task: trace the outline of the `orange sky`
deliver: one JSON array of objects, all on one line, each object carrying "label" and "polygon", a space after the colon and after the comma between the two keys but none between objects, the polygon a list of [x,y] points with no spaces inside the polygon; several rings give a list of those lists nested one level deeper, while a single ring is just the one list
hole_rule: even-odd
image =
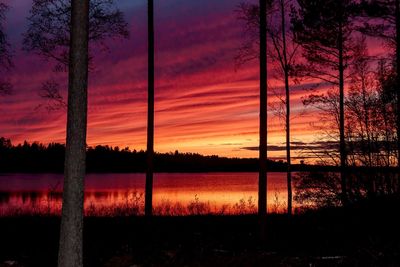
[{"label": "orange sky", "polygon": [[[245,65],[235,72],[234,59],[242,40],[242,28],[235,16],[234,10],[240,1],[224,0],[189,1],[171,0],[167,1],[156,1],[156,79],[155,150],[159,152],[179,151],[235,157],[257,157],[257,151],[242,148],[258,146],[258,62]],[[140,150],[145,149],[146,139],[147,56],[146,51],[146,0],[124,1],[117,1],[129,22],[131,33],[129,40],[109,42],[110,52],[96,53],[95,68],[90,75],[88,133],[88,145],[106,144]],[[52,63],[21,51],[21,35],[27,27],[26,21],[30,0],[9,1],[12,7],[6,27],[14,49],[16,67],[10,75],[14,88],[13,96],[0,98],[0,135],[12,139],[13,143],[27,141],[52,142],[65,142],[65,110],[49,112],[43,108],[37,108],[44,101],[37,95],[41,84],[52,76],[66,87],[66,74],[51,72]],[[305,95],[304,86],[299,86],[291,93],[293,110],[292,125],[292,142],[311,142],[316,139],[317,132],[309,123],[318,122],[318,114],[310,110],[305,110],[300,99]],[[269,112],[268,141],[270,145],[283,146],[285,139],[283,123]],[[383,53],[376,42],[370,43],[373,54]],[[284,156],[284,151],[270,151],[268,156],[278,158]],[[270,102],[278,101],[270,91]],[[269,85],[278,86],[278,82],[270,80]],[[300,155],[295,151],[294,157]]]}]

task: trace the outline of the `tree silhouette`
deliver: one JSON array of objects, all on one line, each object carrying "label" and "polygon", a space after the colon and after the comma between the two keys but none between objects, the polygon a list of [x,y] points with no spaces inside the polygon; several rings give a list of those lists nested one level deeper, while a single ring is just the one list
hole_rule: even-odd
[{"label": "tree silhouette", "polygon": [[[344,100],[346,121],[345,132],[345,136],[347,148],[348,166],[378,167],[392,167],[397,164],[394,160],[396,153],[393,153],[393,146],[396,141],[395,131],[396,127],[395,119],[395,115],[393,111],[394,103],[392,95],[395,87],[395,81],[391,67],[380,61],[376,69],[371,68],[373,59],[369,56],[364,41],[362,40],[356,43],[358,47],[355,51],[354,58],[354,63],[350,69],[351,78],[349,81],[349,91]],[[306,106],[311,106],[318,110],[319,114],[319,121],[322,125],[318,126],[324,131],[324,140],[338,138],[336,133],[340,123],[339,96],[337,90],[331,89],[327,93],[321,94],[312,94],[302,100]],[[339,140],[335,139],[329,146],[327,145],[324,151],[315,151],[314,154],[320,158],[320,164],[328,164],[333,161],[337,165],[340,161],[340,155],[338,149]]]},{"label": "tree silhouette", "polygon": [[[261,227],[264,228],[265,218],[267,211],[267,165],[266,167],[267,159],[267,0],[260,0],[259,3],[260,10],[259,11],[259,23],[260,27],[259,31],[260,41],[259,39],[260,49],[260,105],[259,146],[259,162],[260,160],[258,195],[258,213],[261,219]],[[265,234],[262,229],[262,236]]]},{"label": "tree silhouette", "polygon": [[[370,198],[380,194],[390,194],[396,190],[394,185],[396,184],[393,168],[397,163],[395,159],[396,154],[394,148],[396,141],[395,131],[396,127],[394,109],[395,104],[392,96],[395,91],[395,78],[392,73],[393,69],[382,61],[378,62],[376,69],[371,67],[375,65],[374,58],[369,56],[365,37],[354,40],[355,47],[353,55],[353,63],[349,69],[349,90],[344,100],[346,121],[345,126],[345,134],[348,169],[347,173],[348,183],[348,201],[353,202],[366,197]],[[326,136],[331,137],[337,137],[337,134],[333,133],[331,129],[338,129],[340,122],[340,113],[339,106],[340,96],[336,90],[331,89],[325,94],[313,94],[304,99],[304,104],[310,105],[319,110],[321,123],[328,123],[321,128],[327,129]],[[336,183],[336,174],[321,174],[321,180],[312,182],[313,178],[306,175],[300,175],[300,181],[297,185],[297,199],[313,199],[311,190],[318,194],[313,196],[315,197],[329,187],[329,183]],[[323,151],[318,152],[322,163],[326,157],[335,162],[340,158],[337,148],[339,142],[335,141]],[[333,190],[334,194],[339,196],[337,190]]]},{"label": "tree silhouette", "polygon": [[351,69],[351,78],[349,92],[346,102],[347,123],[348,139],[352,146],[348,149],[352,157],[352,165],[359,165],[371,167],[376,166],[391,166],[390,162],[385,162],[386,155],[382,157],[382,153],[387,154],[391,152],[389,152],[381,146],[381,140],[385,140],[388,135],[384,135],[386,126],[384,124],[389,113],[384,109],[386,105],[381,100],[379,86],[379,70],[373,71],[371,67],[372,58],[369,56],[365,38],[365,36],[358,41],[354,56],[354,63]]},{"label": "tree silhouette", "polygon": [[[287,24],[288,11],[291,4],[290,0],[276,0],[268,2],[267,13],[268,24],[269,24],[267,31],[268,35],[267,37],[270,42],[270,46],[268,50],[268,56],[271,62],[277,63],[276,76],[283,81],[285,90],[285,98],[281,100],[284,107],[284,114],[286,137],[287,182],[288,188],[288,214],[292,214],[292,190],[291,186],[292,182],[291,163],[290,134],[290,74],[297,52],[298,45],[292,42],[290,34],[290,30]],[[239,7],[239,18],[244,21],[246,26],[245,31],[247,39],[241,47],[236,58],[236,64],[240,65],[259,57],[259,49],[256,47],[259,30],[259,6],[255,4],[250,4],[242,3]]]},{"label": "tree silhouette", "polygon": [[374,76],[369,67],[369,60],[370,60],[366,46],[365,39],[364,37],[359,43],[359,47],[355,50],[354,63],[351,72],[351,85],[346,105],[348,110],[347,117],[348,131],[350,131],[352,136],[359,142],[359,148],[363,155],[362,162],[364,166],[373,166],[372,141],[376,139],[372,131],[373,123],[373,118],[376,117],[375,110],[374,95],[375,85]]},{"label": "tree silhouette", "polygon": [[[359,28],[365,34],[383,39],[391,47],[392,47],[395,53],[394,60],[395,61],[396,81],[397,88],[395,96],[397,100],[396,103],[397,115],[400,108],[400,35],[400,0],[361,0],[362,14],[365,19],[363,25]],[[397,164],[400,169],[400,138],[397,137]],[[400,130],[400,116],[396,117],[397,136],[399,136]]]},{"label": "tree silhouette", "polygon": [[6,13],[10,7],[4,3],[0,1],[0,96],[10,94],[12,89],[12,86],[8,80],[2,76],[13,67],[11,59],[12,55],[11,56],[10,45],[7,40],[7,36],[4,31],[4,24],[6,17]]},{"label": "tree silhouette", "polygon": [[67,128],[65,163],[64,170],[65,174],[63,190],[63,199],[58,262],[58,267],[83,266],[83,251],[82,247],[83,239],[83,212],[84,190],[84,181],[86,165],[86,144],[87,122],[87,100],[89,49],[89,0],[71,0],[71,11],[70,43],[68,64],[69,66]]},{"label": "tree silhouette", "polygon": [[378,68],[376,78],[378,84],[377,88],[378,98],[378,105],[377,109],[381,115],[380,120],[379,118],[381,135],[383,136],[382,140],[384,140],[384,148],[387,152],[383,162],[383,166],[393,166],[393,159],[397,159],[397,154],[393,146],[397,141],[396,131],[397,127],[396,121],[397,117],[396,107],[397,103],[397,82],[396,80],[397,76],[396,71],[393,66],[393,61],[383,59],[378,62]]},{"label": "tree silhouette", "polygon": [[298,6],[300,7],[292,12],[292,19],[293,29],[295,33],[295,40],[301,45],[304,59],[307,61],[303,64],[299,64],[296,69],[296,74],[301,77],[306,77],[318,79],[324,82],[339,87],[339,143],[341,175],[342,185],[343,202],[345,205],[347,196],[346,189],[346,175],[345,170],[347,158],[345,139],[344,96],[345,72],[352,57],[353,45],[352,34],[354,30],[352,22],[357,10],[357,5],[351,0],[330,0],[326,1],[304,0],[298,0]]},{"label": "tree silhouette", "polygon": [[[66,71],[68,66],[71,23],[70,24],[71,6],[71,0],[34,0],[28,17],[29,25],[27,30],[23,36],[23,49],[26,51],[31,51],[47,60],[55,62],[54,71]],[[89,10],[89,45],[92,55],[89,55],[89,65],[92,67],[93,54],[97,48],[104,50],[108,49],[106,39],[125,38],[129,36],[128,28],[122,12],[115,7],[114,0],[91,0]],[[50,80],[43,83],[42,87],[39,94],[42,98],[46,99],[47,103],[54,106],[46,107],[51,110],[64,107],[59,97],[63,95],[59,92],[59,85],[53,86],[49,86],[49,84],[55,85],[55,80]]]},{"label": "tree silhouette", "polygon": [[267,210],[267,168],[266,164],[267,158],[267,12],[270,1],[264,0],[260,0],[258,6],[256,5],[243,3],[239,6],[239,19],[244,20],[246,27],[246,34],[248,38],[239,50],[239,53],[235,59],[236,63],[238,66],[252,60],[259,59],[260,77],[260,98],[259,131],[259,170],[258,193],[258,214],[260,218],[260,231],[261,238],[265,238],[265,222]]},{"label": "tree silhouette", "polygon": [[[290,216],[292,213],[292,185],[291,162],[290,135],[290,94],[289,73],[291,68],[292,60],[296,50],[292,51],[292,53],[288,53],[287,42],[287,30],[286,15],[287,17],[286,8],[286,4],[284,0],[279,0],[279,2],[281,13],[281,42],[275,41],[274,45],[278,54],[279,62],[281,62],[281,66],[284,74],[285,88],[285,93],[286,97],[285,101],[286,107],[286,118],[285,122],[286,134],[286,148],[287,170],[287,178],[288,204],[287,211]],[[279,53],[280,49],[278,48],[281,47],[282,53]],[[279,47],[279,43],[281,44]]]},{"label": "tree silhouette", "polygon": [[147,139],[147,149],[146,153],[147,157],[146,182],[145,189],[145,213],[148,217],[152,215],[152,202],[153,180],[153,174],[154,140],[154,4],[153,0],[148,0],[148,106]]}]

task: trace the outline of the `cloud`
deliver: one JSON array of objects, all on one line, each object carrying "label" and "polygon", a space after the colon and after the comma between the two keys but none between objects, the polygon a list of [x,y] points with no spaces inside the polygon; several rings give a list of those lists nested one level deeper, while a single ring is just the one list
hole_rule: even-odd
[{"label": "cloud", "polygon": [[[199,1],[171,0],[167,1],[156,1],[156,25],[155,150],[162,152],[173,151],[196,152],[207,154],[218,154],[223,156],[252,157],[257,156],[259,100],[258,62],[250,62],[235,72],[234,58],[241,43],[242,29],[234,11],[241,0],[209,0]],[[146,148],[147,98],[147,22],[145,1],[117,1],[130,25],[131,33],[129,40],[108,40],[109,52],[95,51],[94,70],[90,73],[89,88],[88,145],[106,144],[140,150]],[[34,110],[42,101],[37,95],[42,83],[52,77],[61,83],[65,97],[68,77],[65,73],[52,73],[52,62],[46,62],[34,55],[21,51],[21,34],[26,30],[30,1],[11,1],[12,9],[8,17],[7,29],[15,54],[14,60],[16,67],[10,75],[10,79],[14,85],[14,95],[0,99],[0,136],[11,138],[14,144],[25,140],[47,142],[65,142],[66,113],[62,111],[51,113]],[[295,155],[306,149],[332,149],[337,145],[332,143],[312,143],[316,132],[309,124],[319,122],[318,114],[313,110],[306,114],[300,99],[306,95],[306,89],[314,86],[313,80],[301,85],[295,85],[291,87],[292,125],[292,140],[301,140],[305,143],[292,143]],[[281,158],[285,150],[283,142],[285,138],[283,123],[274,116],[273,112],[269,112],[268,127],[271,157]],[[270,77],[269,83],[279,91],[283,88],[281,82]],[[278,103],[271,89],[268,95],[270,103]],[[321,92],[329,86],[323,85]]]},{"label": "cloud", "polygon": [[[317,152],[330,151],[334,151],[339,149],[339,143],[334,141],[318,141],[316,142],[312,142],[308,143],[302,142],[291,142],[291,146],[290,147],[291,151],[305,151],[303,152],[312,151]],[[267,147],[268,151],[286,151],[286,147],[285,143],[280,145],[268,145]],[[243,150],[257,151],[259,150],[259,146],[255,146],[251,147],[242,147]]]}]

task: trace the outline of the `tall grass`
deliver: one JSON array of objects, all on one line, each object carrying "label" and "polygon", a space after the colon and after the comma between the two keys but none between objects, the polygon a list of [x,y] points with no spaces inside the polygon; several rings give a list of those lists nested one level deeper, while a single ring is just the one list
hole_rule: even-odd
[{"label": "tall grass", "polygon": [[[184,216],[207,215],[237,215],[256,214],[257,210],[256,201],[253,197],[243,198],[239,199],[235,204],[227,204],[217,205],[210,202],[200,200],[199,196],[195,195],[193,200],[185,204],[178,202],[173,202],[169,200],[163,200],[154,206],[154,215],[159,216]],[[139,216],[144,215],[144,193],[133,192],[125,196],[125,201],[115,204],[98,204],[91,202],[85,202],[84,213],[86,217],[116,217]],[[18,206],[14,205],[0,206],[0,216],[4,217],[25,216],[59,216],[61,213],[61,205],[57,202],[48,197],[44,203],[31,203],[31,205]],[[276,205],[272,210],[274,212],[283,212],[284,210],[279,210],[280,205]]]}]

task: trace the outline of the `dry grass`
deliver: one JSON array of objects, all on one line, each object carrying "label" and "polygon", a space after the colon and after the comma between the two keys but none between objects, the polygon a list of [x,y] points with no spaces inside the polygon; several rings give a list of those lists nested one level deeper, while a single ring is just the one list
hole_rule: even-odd
[{"label": "dry grass", "polygon": [[[183,216],[206,215],[244,215],[257,213],[257,207],[255,199],[252,197],[239,199],[236,203],[232,204],[214,205],[208,201],[202,201],[196,194],[193,200],[186,204],[179,202],[173,202],[169,200],[163,200],[153,207],[154,214],[158,216]],[[135,192],[128,195],[123,203],[111,205],[103,205],[92,203],[85,203],[85,216],[90,217],[117,217],[140,216],[144,215],[144,194]],[[0,217],[36,216],[59,216],[61,213],[61,205],[53,202],[24,206],[23,207],[10,205],[0,208]],[[278,197],[276,196],[275,202],[269,206],[270,212],[275,213],[282,213],[285,209],[284,205],[278,201]]]}]

